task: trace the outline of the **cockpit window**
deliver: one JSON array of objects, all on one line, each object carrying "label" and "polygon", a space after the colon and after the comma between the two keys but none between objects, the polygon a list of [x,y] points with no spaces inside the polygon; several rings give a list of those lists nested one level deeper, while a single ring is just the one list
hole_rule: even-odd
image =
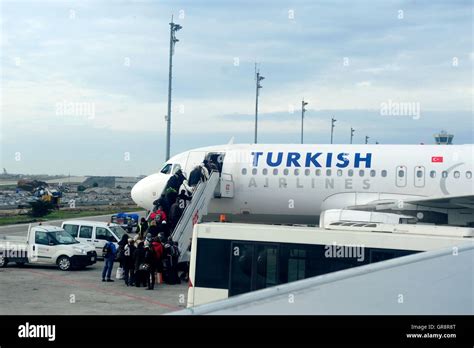
[{"label": "cockpit window", "polygon": [[163,168],[162,168],[160,172],[164,174],[170,174],[171,172],[172,164],[168,163],[166,164],[165,164]]}]

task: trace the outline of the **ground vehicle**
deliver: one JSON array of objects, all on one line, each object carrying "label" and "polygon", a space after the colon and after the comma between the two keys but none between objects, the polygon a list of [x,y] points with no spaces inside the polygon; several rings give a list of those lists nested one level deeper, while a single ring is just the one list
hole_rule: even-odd
[{"label": "ground vehicle", "polygon": [[[443,227],[432,234],[421,225],[399,224],[391,233],[386,225],[373,222],[363,223],[357,222],[348,227],[341,226],[330,229],[311,227],[229,223],[203,223],[194,225],[190,265],[190,287],[188,291],[188,307],[210,302],[248,292],[315,276],[424,251],[456,246],[471,241],[474,234],[474,228]],[[376,232],[382,228],[385,232]]]},{"label": "ground vehicle", "polygon": [[103,257],[103,248],[111,236],[114,240],[117,247],[117,241],[120,241],[122,237],[127,232],[117,224],[97,221],[75,220],[67,220],[62,223],[62,228],[73,236],[79,241],[83,243],[87,243],[93,245],[99,257]]},{"label": "ground vehicle", "polygon": [[138,226],[139,214],[119,213],[111,216],[111,223],[114,223],[120,225],[123,229],[129,231],[127,232],[132,233],[134,228]]},{"label": "ground vehicle", "polygon": [[83,268],[96,262],[97,255],[93,247],[88,244],[80,243],[72,236],[61,228],[54,226],[49,226],[44,225],[30,228],[26,237],[13,237],[4,236],[0,241],[0,267],[4,267],[10,262],[15,262],[20,265],[27,263],[36,264],[57,265],[60,270],[66,271],[75,268]]}]

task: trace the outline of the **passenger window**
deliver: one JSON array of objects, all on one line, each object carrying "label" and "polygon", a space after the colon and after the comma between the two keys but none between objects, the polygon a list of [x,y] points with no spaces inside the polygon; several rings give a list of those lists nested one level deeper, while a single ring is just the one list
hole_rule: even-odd
[{"label": "passenger window", "polygon": [[63,229],[67,232],[74,237],[76,237],[78,236],[78,232],[79,226],[77,225],[65,224],[64,226],[63,224]]},{"label": "passenger window", "polygon": [[257,174],[257,170],[258,169],[254,168],[252,170],[252,175],[256,175]]},{"label": "passenger window", "polygon": [[84,238],[91,239],[92,237],[92,232],[93,228],[90,226],[81,226],[80,230],[79,235],[80,238]]},{"label": "passenger window", "polygon": [[246,175],[247,173],[247,169],[246,168],[242,168],[242,172],[241,170],[242,175]]},{"label": "passenger window", "polygon": [[326,176],[331,176],[332,174],[332,173],[331,169],[327,169],[326,172]]},{"label": "passenger window", "polygon": [[96,239],[103,240],[109,240],[110,237],[112,237],[112,234],[105,228],[100,227],[96,227]]},{"label": "passenger window", "polygon": [[299,169],[295,169],[294,171],[294,175],[297,176],[299,175]]},{"label": "passenger window", "polygon": [[467,171],[466,173],[466,177],[467,179],[471,179],[472,177],[472,172],[471,171]]},{"label": "passenger window", "polygon": [[267,175],[268,173],[268,169],[266,168],[265,167],[262,171],[263,175]]},{"label": "passenger window", "polygon": [[342,170],[338,169],[340,170],[337,170],[337,176],[342,176],[343,174]]},{"label": "passenger window", "polygon": [[370,176],[373,177],[377,176],[376,175],[376,171],[375,170],[371,170],[370,172]]},{"label": "passenger window", "polygon": [[283,173],[286,177],[287,174],[288,176],[289,170],[285,168],[283,172]]},{"label": "passenger window", "polygon": [[305,278],[306,270],[306,260],[307,256],[306,254],[306,250],[302,249],[289,249],[288,266],[288,282],[299,280]]},{"label": "passenger window", "polygon": [[398,177],[403,178],[405,174],[403,170],[399,170],[398,173]]},{"label": "passenger window", "polygon": [[44,245],[48,245],[49,243],[48,237],[46,232],[42,232],[38,231],[35,235],[35,243],[37,244]]},{"label": "passenger window", "polygon": [[251,291],[252,268],[253,258],[253,245],[246,243],[241,243],[233,242],[231,248],[233,250],[238,250],[238,253],[231,253],[232,257],[231,262],[230,281],[229,296],[232,296]]},{"label": "passenger window", "polygon": [[256,281],[256,289],[260,289],[268,287],[278,285],[277,268],[277,249],[275,246],[265,245],[257,245],[257,255],[256,266],[257,270]]},{"label": "passenger window", "polygon": [[315,172],[316,176],[320,176],[321,174],[321,170],[319,169],[318,168]]},{"label": "passenger window", "polygon": [[431,172],[430,170],[430,176],[431,178],[435,178],[436,176],[436,171],[432,170]]},{"label": "passenger window", "polygon": [[274,169],[273,170],[273,175],[278,175],[278,169],[276,168]]},{"label": "passenger window", "polygon": [[442,178],[447,178],[448,174],[448,172],[446,171],[442,171]]},{"label": "passenger window", "polygon": [[349,169],[348,172],[348,176],[351,177],[353,176],[354,172],[352,169]]},{"label": "passenger window", "polygon": [[454,178],[458,179],[459,177],[460,179],[460,172],[459,171],[455,171],[454,174]]},{"label": "passenger window", "polygon": [[381,176],[384,177],[388,176],[387,175],[387,171],[386,170],[382,170],[381,172]]},{"label": "passenger window", "polygon": [[421,170],[417,170],[419,171],[416,171],[416,174],[417,178],[422,178],[423,176],[423,172]]},{"label": "passenger window", "polygon": [[305,169],[305,175],[308,176],[309,176],[311,172],[310,169]]},{"label": "passenger window", "polygon": [[170,163],[166,164],[165,165],[161,170],[160,172],[164,174],[170,174],[172,166],[172,164],[168,164]]},{"label": "passenger window", "polygon": [[359,170],[359,176],[362,177],[365,175],[365,171],[363,170]]}]

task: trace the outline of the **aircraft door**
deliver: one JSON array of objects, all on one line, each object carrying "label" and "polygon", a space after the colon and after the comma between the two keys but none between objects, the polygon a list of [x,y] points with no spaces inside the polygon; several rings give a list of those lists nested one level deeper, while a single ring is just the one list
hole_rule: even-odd
[{"label": "aircraft door", "polygon": [[422,166],[416,166],[414,172],[414,186],[417,187],[424,187],[425,185],[425,168]]},{"label": "aircraft door", "polygon": [[193,168],[202,163],[205,158],[206,153],[203,151],[189,151],[188,156],[185,167],[184,171],[188,179],[190,173],[193,169]]},{"label": "aircraft door", "polygon": [[406,166],[402,166],[401,164],[401,166],[397,166],[395,175],[396,179],[396,186],[399,187],[405,187],[407,183],[407,170]]}]

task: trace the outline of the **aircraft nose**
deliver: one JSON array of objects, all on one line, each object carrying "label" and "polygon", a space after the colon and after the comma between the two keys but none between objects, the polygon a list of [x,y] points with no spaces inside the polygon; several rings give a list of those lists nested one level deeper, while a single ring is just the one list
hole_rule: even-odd
[{"label": "aircraft nose", "polygon": [[133,186],[131,192],[131,197],[134,202],[139,206],[142,206],[143,202],[143,186],[141,183],[143,179],[142,179]]},{"label": "aircraft nose", "polygon": [[131,191],[131,196],[133,201],[139,206],[149,210],[153,209],[153,203],[162,193],[167,182],[168,177],[160,173],[156,173],[144,178],[134,185]]}]

